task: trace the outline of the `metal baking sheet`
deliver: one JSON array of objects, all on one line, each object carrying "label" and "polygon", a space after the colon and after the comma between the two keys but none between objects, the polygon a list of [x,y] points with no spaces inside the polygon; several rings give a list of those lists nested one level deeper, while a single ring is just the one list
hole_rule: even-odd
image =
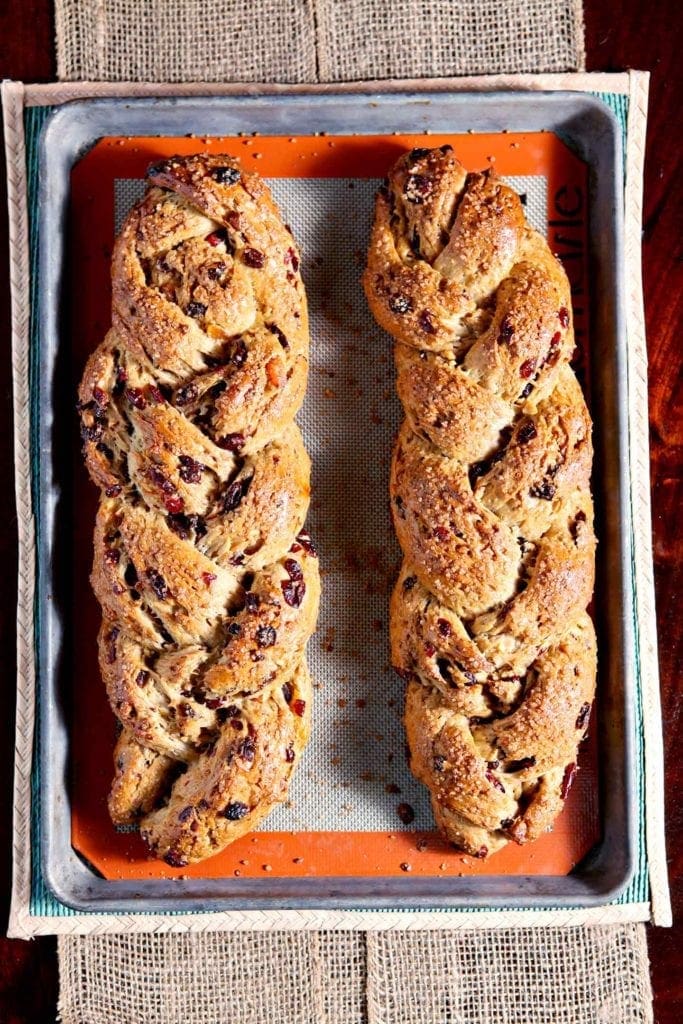
[{"label": "metal baking sheet", "polygon": [[[573,93],[523,93],[388,95],[372,94],[77,101],[58,109],[46,124],[41,142],[40,213],[40,305],[41,331],[39,416],[38,587],[42,869],[46,882],[57,898],[74,909],[108,911],[209,910],[285,907],[545,907],[597,905],[614,898],[628,884],[634,865],[636,808],[633,778],[633,665],[630,497],[627,490],[626,359],[622,294],[622,180],[619,124],[599,100]],[[103,877],[72,848],[69,786],[70,656],[76,626],[59,579],[64,577],[62,538],[73,481],[64,460],[64,444],[73,443],[67,427],[73,396],[63,394],[64,342],[63,310],[70,173],[77,160],[99,139],[106,136],[185,136],[190,128],[196,136],[235,136],[249,131],[265,135],[392,135],[396,133],[555,132],[588,165],[589,264],[592,284],[590,384],[596,456],[593,479],[598,537],[596,621],[600,653],[598,735],[600,754],[601,840],[569,875],[512,875],[369,877],[328,876],[111,880]]]}]

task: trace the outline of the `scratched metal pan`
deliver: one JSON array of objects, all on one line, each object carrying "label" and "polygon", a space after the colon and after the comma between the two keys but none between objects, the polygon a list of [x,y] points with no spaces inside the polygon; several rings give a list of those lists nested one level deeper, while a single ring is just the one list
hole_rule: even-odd
[{"label": "scratched metal pan", "polygon": [[[631,514],[628,481],[627,374],[622,255],[622,162],[620,129],[614,116],[600,100],[577,93],[367,94],[296,95],[77,101],[56,109],[44,127],[40,151],[40,337],[37,430],[38,482],[38,664],[39,668],[41,864],[45,882],[61,902],[80,911],[140,911],[293,908],[349,908],[570,907],[599,905],[615,898],[627,885],[634,870],[638,805],[634,780],[634,677],[636,658],[632,628]],[[65,351],[61,308],[66,262],[65,243],[70,171],[75,162],[102,136],[234,135],[254,131],[264,135],[361,134],[533,131],[555,131],[589,167],[589,270],[593,284],[591,319],[591,385],[595,448],[594,489],[599,537],[596,608],[599,649],[599,719],[601,841],[567,877],[550,876],[241,878],[122,881],[105,880],[74,853],[70,840],[68,697],[73,633],[59,538],[64,536],[71,483],[63,448],[69,443],[73,401],[59,381],[60,353]]]}]

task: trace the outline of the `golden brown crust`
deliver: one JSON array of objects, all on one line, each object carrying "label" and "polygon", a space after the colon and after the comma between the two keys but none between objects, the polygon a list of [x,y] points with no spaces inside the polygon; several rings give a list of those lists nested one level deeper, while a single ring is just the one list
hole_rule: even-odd
[{"label": "golden brown crust", "polygon": [[551,827],[566,795],[594,696],[596,661],[594,629],[585,611],[593,591],[595,542],[589,482],[592,460],[590,417],[569,362],[574,347],[569,286],[562,268],[541,237],[526,224],[518,196],[491,173],[467,174],[448,147],[414,151],[399,158],[377,200],[364,285],[372,313],[396,340],[397,387],[406,415],[395,446],[390,485],[393,519],[405,560],[391,602],[392,659],[408,686],[405,718],[413,773],[430,788],[436,823],[451,841],[475,855],[484,857],[509,841],[525,842]]},{"label": "golden brown crust", "polygon": [[85,460],[91,476],[102,492],[96,525],[92,585],[104,611],[99,643],[100,664],[111,706],[124,728],[115,753],[116,771],[109,808],[115,823],[138,821],[152,852],[176,865],[214,854],[256,824],[286,794],[287,782],[307,739],[310,687],[303,654],[317,617],[319,574],[314,549],[302,530],[309,502],[310,463],[293,418],[303,399],[307,378],[308,324],[298,251],[264,183],[228,156],[173,158],[149,169],[149,192],[128,216],[114,247],[112,330],[87,362],[79,392]]}]

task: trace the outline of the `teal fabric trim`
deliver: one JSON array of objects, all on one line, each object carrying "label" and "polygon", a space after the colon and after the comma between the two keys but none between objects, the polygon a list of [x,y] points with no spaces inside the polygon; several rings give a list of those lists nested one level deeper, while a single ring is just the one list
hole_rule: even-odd
[{"label": "teal fabric trim", "polygon": [[[645,772],[643,700],[640,670],[641,664],[639,638],[634,608],[635,663],[636,669],[635,702],[634,714],[635,738],[635,757],[638,768],[635,781],[635,786],[639,810],[637,835],[636,862],[632,881],[616,903],[621,905],[649,901],[649,868],[647,859],[645,811]],[[627,95],[598,92],[593,94],[605,104],[615,115],[621,128],[622,154],[626,153],[629,100]],[[633,577],[635,580],[635,537],[632,529],[630,541]],[[625,158],[622,165],[625,179]],[[630,508],[633,515],[633,500]]]},{"label": "teal fabric trim", "polygon": [[[38,191],[38,146],[42,127],[53,107],[34,107],[24,110],[26,152],[31,283],[30,344],[31,427],[30,438],[32,457],[32,488],[34,508],[38,506],[40,491],[38,428],[38,398],[40,391],[38,372],[40,338],[38,319]],[[639,815],[635,873],[632,881],[620,898],[612,902],[617,906],[646,902],[649,898],[648,867],[645,841],[643,704],[639,670],[640,658],[636,631],[636,705],[634,711],[637,773],[636,786],[640,811]],[[30,913],[34,916],[60,917],[75,916],[76,912],[57,901],[44,884],[39,857],[41,845],[40,804],[40,771],[36,754],[40,732],[40,700],[37,698],[36,739],[32,770],[32,849],[33,853]],[[627,96],[598,92],[592,93],[614,112],[621,126],[623,147],[625,152],[629,100]],[[464,908],[463,913],[476,914],[494,908]],[[36,647],[41,625],[36,607],[35,629]],[[634,553],[634,536],[631,540],[632,562]],[[40,677],[40,666],[37,664],[37,681]],[[125,913],[136,913],[126,907]]]}]

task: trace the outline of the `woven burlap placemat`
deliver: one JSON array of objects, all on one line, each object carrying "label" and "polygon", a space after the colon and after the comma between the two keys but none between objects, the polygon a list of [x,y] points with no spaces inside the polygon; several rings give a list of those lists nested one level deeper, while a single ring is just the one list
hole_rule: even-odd
[{"label": "woven burlap placemat", "polygon": [[[303,931],[283,913],[280,932],[276,923],[240,921],[238,932],[222,933],[212,914],[194,918],[195,934],[181,934],[188,918],[160,918],[149,926],[154,933],[60,935],[60,1011],[63,1024],[232,1021],[282,1024],[453,1020],[470,1024],[652,1021],[651,996],[644,929],[640,924],[562,928],[508,927],[520,914],[504,919],[489,913],[477,923],[495,924],[495,930],[429,931],[431,915],[401,931],[406,919],[391,915],[368,922],[369,931],[328,930],[363,927],[362,915],[332,915],[328,921],[301,920]],[[390,76],[476,74],[494,70],[509,74],[497,86],[573,88],[571,77],[520,82],[514,71],[562,71],[584,67],[581,3],[574,0],[512,0],[504,5],[487,0],[406,0],[401,6],[376,0],[265,0],[260,4],[242,0],[186,0],[165,4],[127,0],[57,0],[58,74],[67,81],[96,80],[90,87],[61,85],[26,95],[26,103],[57,103],[76,96],[170,91],[162,86],[106,86],[105,82],[331,82]],[[62,919],[58,930],[29,918],[30,846],[26,816],[20,805],[14,818],[17,848],[12,928],[18,933],[82,930],[83,918]],[[633,424],[646,440],[647,404],[640,287],[637,272],[629,303],[640,351],[634,390]],[[632,267],[638,268],[642,151],[630,153],[636,165],[627,202]],[[650,741],[648,827],[661,845],[657,733]],[[19,692],[19,730],[33,732],[32,667],[24,656],[22,672],[31,684]],[[13,279],[25,282],[26,249],[19,214],[13,218]],[[664,924],[669,919],[667,884],[660,865],[651,881],[654,912]],[[28,303],[15,301],[14,340],[27,332]],[[640,553],[644,593],[652,591],[648,548]],[[646,473],[638,489],[644,522],[649,515]],[[15,362],[16,398],[23,398],[21,350]],[[28,797],[30,781],[26,770],[18,772],[18,795]],[[96,915],[85,920],[91,933],[111,926]],[[22,528],[24,547],[33,548],[29,515]],[[631,906],[620,920],[643,919],[643,908]],[[642,123],[632,140],[642,148],[645,116],[641,108]],[[136,927],[135,918],[118,918],[118,927]],[[600,910],[587,912],[582,920],[600,922]],[[20,475],[18,488],[30,496],[28,481]],[[487,87],[481,79],[468,81],[468,87]],[[656,650],[644,652],[655,666],[656,686]],[[20,147],[19,129],[9,132]]]},{"label": "woven burlap placemat", "polygon": [[111,938],[101,936],[83,940],[59,938],[62,1024],[189,1024],[224,1021],[239,1024],[485,1024],[646,1024],[651,1020],[651,993],[644,928],[635,924],[617,927],[480,930],[474,932],[408,931],[372,933],[280,932],[242,934],[238,942],[221,934],[185,936],[121,935],[113,947]]},{"label": "woven burlap placemat", "polygon": [[478,74],[582,70],[585,66],[582,0],[404,0],[398,3],[385,0],[173,0],[56,0],[58,78],[69,81],[216,82],[274,82],[303,83]]}]

